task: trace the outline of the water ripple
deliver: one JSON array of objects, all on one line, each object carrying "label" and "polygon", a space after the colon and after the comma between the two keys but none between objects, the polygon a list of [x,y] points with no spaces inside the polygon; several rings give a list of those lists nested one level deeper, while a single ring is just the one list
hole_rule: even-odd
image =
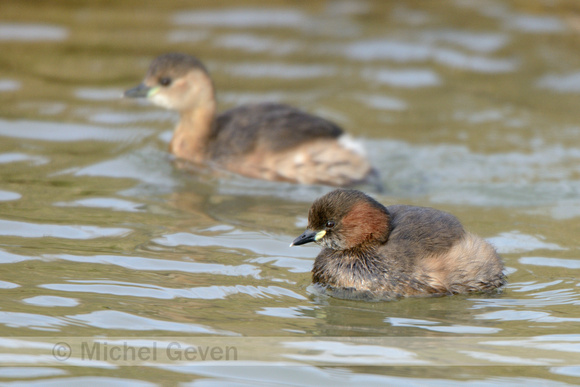
[{"label": "water ripple", "polygon": [[41,367],[2,367],[0,370],[0,378],[21,378],[26,379],[44,377],[52,377],[60,375],[65,375],[69,373],[64,370],[55,368]]},{"label": "water ripple", "polygon": [[523,264],[551,267],[561,267],[569,269],[580,269],[580,260],[568,259],[553,258],[541,257],[521,257],[518,261]]},{"label": "water ripple", "polygon": [[52,331],[58,331],[60,327],[68,325],[62,319],[54,317],[41,315],[37,314],[0,311],[0,324],[13,328],[27,328],[35,330]]},{"label": "water ripple", "polygon": [[53,142],[71,142],[91,140],[110,142],[133,141],[151,135],[153,131],[145,129],[133,129],[127,128],[121,129],[117,128],[113,129],[79,124],[69,124],[61,122],[57,123],[19,120],[15,121],[11,121],[0,119],[0,136],[24,139],[37,140]]},{"label": "water ripple", "polygon": [[217,39],[215,46],[230,49],[238,49],[250,52],[262,52],[266,51],[271,54],[281,55],[282,54],[288,54],[299,50],[302,45],[299,41],[293,40],[288,40],[282,41],[277,39],[249,34],[241,34],[240,33],[224,35]]},{"label": "water ripple", "polygon": [[508,27],[514,29],[525,32],[534,33],[549,33],[560,32],[565,29],[564,23],[558,18],[553,16],[549,16],[525,14],[515,14],[506,19],[506,23]]},{"label": "water ripple", "polygon": [[259,264],[263,264],[273,262],[276,267],[284,268],[293,273],[306,273],[310,272],[312,268],[313,260],[308,258],[304,259],[297,258],[283,257],[258,257],[249,261],[254,262]]},{"label": "water ripple", "polygon": [[[0,289],[11,289],[20,287],[20,285],[13,283],[5,281],[0,281]],[[5,262],[0,262],[3,263]]]},{"label": "water ripple", "polygon": [[[76,386],[96,386],[98,385],[112,387],[154,387],[159,385],[158,384],[124,377],[123,378],[115,377],[91,376],[76,376],[74,377],[51,378],[38,381],[28,380],[21,384],[17,382],[12,382],[6,385],[15,386],[45,387]],[[81,361],[75,365],[82,366],[87,366],[85,361]],[[105,366],[106,362],[102,364],[96,364],[101,366]],[[34,363],[39,361],[37,359],[31,362]]]},{"label": "water ripple", "polygon": [[562,280],[556,280],[551,282],[541,283],[536,283],[535,281],[522,283],[510,283],[509,287],[510,291],[519,292],[527,292],[539,290],[559,284],[563,282]]},{"label": "water ripple", "polygon": [[209,31],[203,30],[204,31],[196,30],[191,31],[189,30],[177,30],[169,33],[167,37],[167,41],[174,43],[187,43],[191,44],[202,41],[210,36]]},{"label": "water ripple", "polygon": [[456,324],[444,326],[437,322],[432,321],[403,318],[398,318],[388,317],[384,321],[396,327],[410,327],[423,329],[436,332],[440,332],[462,334],[493,334],[501,331],[503,329],[497,328],[460,325]]},{"label": "water ripple", "polygon": [[204,273],[231,276],[250,276],[255,278],[259,278],[260,269],[252,265],[245,264],[234,266],[211,263],[189,262],[147,258],[126,256],[112,256],[108,255],[86,256],[79,256],[64,254],[60,255],[44,255],[44,259],[60,259],[73,262],[93,263],[114,265],[133,270],[148,271],[156,271],[160,272],[169,271],[195,273]]},{"label": "water ripple", "polygon": [[530,251],[543,249],[548,250],[567,250],[567,248],[562,247],[557,244],[542,241],[546,238],[540,235],[534,236],[522,233],[516,230],[504,232],[495,237],[487,238],[487,240],[495,246],[500,253],[505,254]]},{"label": "water ripple", "polygon": [[[262,385],[278,385],[282,383],[289,385],[296,385],[296,380],[306,380],[310,385],[335,387],[360,385],[373,386],[419,387],[423,386],[448,387],[492,386],[496,387],[533,386],[569,387],[573,385],[544,378],[517,376],[482,376],[462,373],[461,377],[469,380],[457,380],[449,378],[425,377],[426,376],[413,377],[408,375],[402,376],[383,375],[369,369],[367,373],[344,367],[337,369],[333,367],[319,367],[293,363],[289,364],[279,362],[249,361],[233,366],[210,367],[201,365],[179,366],[164,366],[159,369],[187,375],[203,376],[211,380],[208,385],[234,385],[239,387]],[[404,356],[408,362],[419,362],[410,351],[396,348],[391,351],[387,348],[384,352],[386,362],[381,362],[381,357],[377,357],[378,347],[372,357],[368,357],[365,365],[372,361],[380,361],[376,365],[381,365],[389,364],[392,360],[396,365],[404,358],[395,355]],[[339,362],[339,357],[330,352],[325,360],[329,364],[344,363],[347,355]],[[260,372],[250,372],[257,368]],[[335,347],[340,350],[348,347]]]},{"label": "water ripple", "polygon": [[116,211],[139,212],[144,212],[143,204],[115,198],[89,198],[85,199],[82,199],[70,202],[56,202],[52,205],[62,207],[78,207],[101,208],[108,209]]},{"label": "water ripple", "polygon": [[40,258],[34,257],[26,256],[10,253],[3,250],[0,250],[0,264],[5,264],[16,263],[29,260],[38,259]]},{"label": "water ripple", "polygon": [[485,352],[477,351],[459,351],[457,352],[468,356],[471,358],[479,360],[485,360],[497,364],[508,365],[537,366],[546,366],[560,363],[560,360],[556,359],[530,359],[529,357],[509,356],[501,355],[494,353]]},{"label": "water ripple", "polygon": [[311,310],[314,308],[306,307],[265,307],[255,312],[258,314],[275,317],[288,318],[313,319],[314,317],[304,315],[303,310]]},{"label": "water ripple", "polygon": [[352,43],[343,49],[345,55],[351,58],[365,61],[376,60],[390,60],[398,62],[423,62],[429,60],[433,60],[441,64],[456,68],[485,73],[502,73],[515,71],[518,65],[518,61],[511,59],[494,59],[481,56],[467,55],[451,49],[436,48],[424,43],[415,43],[383,39],[385,40],[369,40]]},{"label": "water ripple", "polygon": [[401,70],[386,69],[376,70],[367,70],[363,71],[363,76],[374,83],[380,83],[395,87],[414,88],[437,86],[441,84],[440,78],[434,71],[427,69],[413,69],[408,68]]},{"label": "water ripple", "polygon": [[66,316],[66,319],[77,324],[82,323],[96,328],[116,330],[149,331],[157,331],[155,330],[187,333],[210,334],[216,334],[232,336],[239,336],[235,333],[216,329],[197,324],[166,321],[158,320],[123,312],[110,310],[112,311],[97,311],[87,314]]},{"label": "water ripple", "polygon": [[267,62],[268,63],[243,63],[229,66],[228,71],[233,74],[238,76],[250,78],[264,78],[287,79],[291,80],[298,79],[304,79],[326,77],[332,77],[337,73],[337,69],[333,66],[319,65],[303,65]]},{"label": "water ripple", "polygon": [[11,152],[9,153],[4,153],[0,154],[0,164],[3,164],[19,162],[28,162],[33,165],[37,166],[46,164],[50,161],[47,157],[27,155],[22,153]]},{"label": "water ripple", "polygon": [[75,299],[71,298],[62,297],[56,296],[37,296],[28,298],[22,300],[22,302],[27,304],[46,307],[74,307],[79,305],[79,301]]},{"label": "water ripple", "polygon": [[199,247],[216,246],[235,249],[238,251],[246,250],[251,251],[257,254],[270,256],[273,252],[282,253],[286,256],[293,257],[304,257],[303,253],[298,249],[289,248],[289,244],[293,238],[289,237],[283,241],[277,240],[260,232],[246,232],[238,230],[214,236],[194,234],[190,233],[181,232],[173,234],[168,234],[158,238],[153,239],[152,242],[169,247],[174,247],[182,245]]},{"label": "water ripple", "polygon": [[519,64],[518,60],[510,59],[496,59],[478,56],[472,56],[451,50],[438,50],[433,55],[434,60],[439,63],[454,68],[458,68],[471,71],[485,73],[501,73],[512,72],[516,70]]},{"label": "water ripple", "polygon": [[572,73],[563,75],[549,74],[542,77],[536,82],[536,87],[551,90],[556,92],[565,93],[580,93],[580,72],[574,72]]},{"label": "water ripple", "polygon": [[[166,155],[157,149],[144,148],[133,154],[124,154],[114,159],[108,160],[87,166],[61,171],[61,174],[73,173],[77,176],[104,176],[114,178],[132,178],[162,189],[162,187],[172,187],[176,185],[176,181],[171,176],[171,164],[165,163],[160,166],[158,161],[163,159],[162,155]],[[125,192],[126,195],[131,192]]]},{"label": "water ripple", "polygon": [[[560,289],[532,294],[530,295],[534,298],[517,298],[519,299],[505,297],[493,299],[473,299],[474,303],[471,309],[498,308],[507,308],[508,314],[507,319],[509,320],[511,313],[509,308],[517,307],[528,308],[543,308],[548,306],[563,305],[576,305],[580,304],[580,295],[573,290],[567,289]],[[501,311],[498,311],[494,316],[501,317]]]},{"label": "water ripple", "polygon": [[[429,361],[417,359],[417,354],[411,351],[399,348],[376,345],[366,345],[330,342],[326,341],[312,341],[308,342],[290,342],[283,344],[289,348],[298,348],[304,351],[306,354],[288,354],[283,356],[291,359],[309,362],[340,363],[345,363],[345,358],[349,358],[349,364],[355,365],[384,364],[395,365],[399,363],[407,365],[425,365],[430,363]],[[310,354],[314,351],[318,351],[318,354]]]},{"label": "water ripple", "polygon": [[117,100],[123,96],[123,91],[119,89],[110,89],[88,88],[78,88],[75,92],[75,96],[80,99],[88,100],[93,101],[104,101]]},{"label": "water ripple", "polygon": [[357,99],[363,102],[368,106],[380,110],[387,110],[400,111],[408,109],[408,104],[404,101],[400,99],[383,95],[375,94],[361,94],[356,96]]},{"label": "water ripple", "polygon": [[[121,113],[114,111],[105,111],[101,109],[96,111],[93,109],[91,110],[87,110],[82,112],[77,110],[77,113],[82,115],[83,117],[87,117],[89,121],[99,124],[111,125],[133,124],[141,122],[172,122],[174,115],[171,111],[154,110],[147,112],[141,112],[129,113],[125,112]],[[138,141],[139,137],[133,140]],[[171,123],[166,126],[170,127]]]},{"label": "water ripple", "polygon": [[0,190],[0,201],[12,201],[20,199],[22,196],[22,195],[16,192],[7,191],[3,190]]},{"label": "water ripple", "polygon": [[569,352],[570,355],[580,353],[580,336],[573,334],[554,334],[552,335],[548,335],[536,336],[524,339],[508,340],[495,340],[485,341],[485,345],[492,345],[506,347],[514,347],[528,349],[538,349],[550,351]]},{"label": "water ripple", "polygon": [[507,43],[509,39],[507,35],[495,32],[485,33],[470,32],[463,30],[445,30],[441,31],[426,31],[421,34],[421,40],[428,42],[436,42],[441,41],[454,44],[470,50],[485,53],[490,53],[498,50],[504,47]]},{"label": "water ripple", "polygon": [[560,375],[576,377],[576,378],[580,377],[580,367],[578,366],[566,366],[562,367],[554,367],[550,368],[550,372]]},{"label": "water ripple", "polygon": [[219,10],[197,11],[180,12],[174,15],[173,20],[177,25],[191,25],[198,26],[203,25],[217,27],[238,28],[242,27],[249,28],[265,28],[296,27],[304,24],[308,19],[302,12],[291,9],[244,8]]},{"label": "water ripple", "polygon": [[7,79],[0,79],[0,92],[6,92],[19,90],[21,87],[21,83],[15,80]]},{"label": "water ripple", "polygon": [[51,25],[35,24],[13,23],[0,23],[0,41],[63,41],[68,37],[69,33],[67,28]]},{"label": "water ripple", "polygon": [[70,281],[78,284],[49,284],[39,285],[39,287],[54,290],[76,293],[90,293],[161,299],[172,299],[179,298],[212,300],[223,299],[231,295],[238,294],[246,294],[256,298],[270,298],[270,296],[278,297],[283,296],[301,300],[305,300],[306,298],[290,290],[275,286],[250,286],[246,285],[226,286],[218,286],[198,287],[183,289],[170,288],[147,284],[112,281]]},{"label": "water ripple", "polygon": [[431,202],[493,206],[531,206],[548,203],[552,204],[573,195],[577,197],[580,187],[577,176],[580,171],[580,149],[561,145],[539,147],[530,153],[518,152],[511,152],[487,154],[473,152],[465,146],[444,144],[436,145],[414,145],[402,141],[384,140],[377,140],[364,142],[371,156],[380,165],[388,165],[383,179],[387,187],[394,192],[400,187],[406,190],[400,193],[409,195],[408,186],[419,192],[429,192]]},{"label": "water ripple", "polygon": [[92,239],[106,237],[122,237],[127,235],[133,231],[125,228],[106,228],[94,226],[76,225],[33,224],[33,223],[4,220],[0,220],[0,235],[7,236],[14,236],[28,238],[40,238],[49,237],[69,239]]}]

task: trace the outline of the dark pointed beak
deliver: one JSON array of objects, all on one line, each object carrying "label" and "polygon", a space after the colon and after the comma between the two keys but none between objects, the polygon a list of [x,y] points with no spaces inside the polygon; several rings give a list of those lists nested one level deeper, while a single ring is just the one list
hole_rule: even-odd
[{"label": "dark pointed beak", "polygon": [[124,97],[131,98],[136,98],[147,97],[149,92],[152,88],[147,86],[143,83],[142,83],[137,86],[133,88],[129,89],[124,92]]},{"label": "dark pointed beak", "polygon": [[290,245],[290,247],[295,246],[302,245],[308,243],[317,241],[316,240],[317,232],[309,230],[306,230],[303,234],[296,238]]}]

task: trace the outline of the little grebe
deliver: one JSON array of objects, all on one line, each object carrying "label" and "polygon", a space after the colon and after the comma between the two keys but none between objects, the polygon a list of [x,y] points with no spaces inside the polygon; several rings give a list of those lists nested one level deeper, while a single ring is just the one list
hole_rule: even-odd
[{"label": "little grebe", "polygon": [[308,219],[308,229],[290,245],[300,245],[310,242],[316,242],[324,247],[316,258],[313,269],[313,283],[326,287],[334,295],[347,298],[391,299],[396,297],[438,295],[478,292],[489,292],[506,284],[502,260],[491,245],[481,238],[466,231],[457,218],[450,214],[433,208],[400,205],[384,206],[362,192],[355,190],[337,189],[317,199],[310,208]]},{"label": "little grebe", "polygon": [[176,157],[198,164],[204,163],[217,166],[253,178],[309,184],[322,184],[336,186],[346,186],[362,183],[374,183],[380,189],[376,172],[363,154],[362,148],[345,135],[340,127],[329,121],[306,113],[287,105],[270,103],[239,106],[216,116],[216,104],[214,86],[207,70],[199,60],[191,56],[178,53],[160,55],[152,62],[143,82],[138,86],[125,92],[125,97],[144,97],[159,106],[180,112],[180,119],[170,144],[170,150]]}]

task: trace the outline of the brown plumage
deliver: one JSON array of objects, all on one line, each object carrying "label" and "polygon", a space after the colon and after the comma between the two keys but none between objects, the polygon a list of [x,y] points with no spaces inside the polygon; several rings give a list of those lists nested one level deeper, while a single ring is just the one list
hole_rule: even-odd
[{"label": "brown plumage", "polygon": [[142,84],[125,92],[125,97],[145,97],[155,104],[179,112],[180,120],[170,144],[170,151],[177,157],[195,163],[204,163],[219,167],[253,178],[309,184],[321,184],[337,186],[347,186],[366,182],[375,183],[380,190],[376,172],[362,153],[360,146],[355,145],[336,124],[319,117],[314,116],[287,105],[270,103],[240,106],[216,116],[215,92],[209,73],[198,59],[184,54],[173,53],[160,56],[153,61]]},{"label": "brown plumage", "polygon": [[506,284],[501,258],[490,244],[481,238],[466,231],[457,218],[448,213],[431,208],[402,205],[384,206],[362,192],[355,190],[338,189],[316,200],[310,209],[308,219],[308,229],[291,244],[298,245],[310,242],[316,242],[324,247],[316,259],[313,268],[313,282],[327,287],[333,295],[350,298],[389,299],[408,296],[444,295],[475,292],[490,292]]}]

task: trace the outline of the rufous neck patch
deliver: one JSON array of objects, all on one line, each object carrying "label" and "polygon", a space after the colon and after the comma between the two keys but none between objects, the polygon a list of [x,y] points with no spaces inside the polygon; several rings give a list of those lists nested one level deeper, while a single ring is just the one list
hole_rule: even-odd
[{"label": "rufous neck patch", "polygon": [[361,201],[356,203],[342,220],[342,226],[345,239],[348,243],[348,248],[354,247],[363,243],[375,240],[382,243],[387,240],[389,229],[389,216],[379,208],[370,203]]}]

